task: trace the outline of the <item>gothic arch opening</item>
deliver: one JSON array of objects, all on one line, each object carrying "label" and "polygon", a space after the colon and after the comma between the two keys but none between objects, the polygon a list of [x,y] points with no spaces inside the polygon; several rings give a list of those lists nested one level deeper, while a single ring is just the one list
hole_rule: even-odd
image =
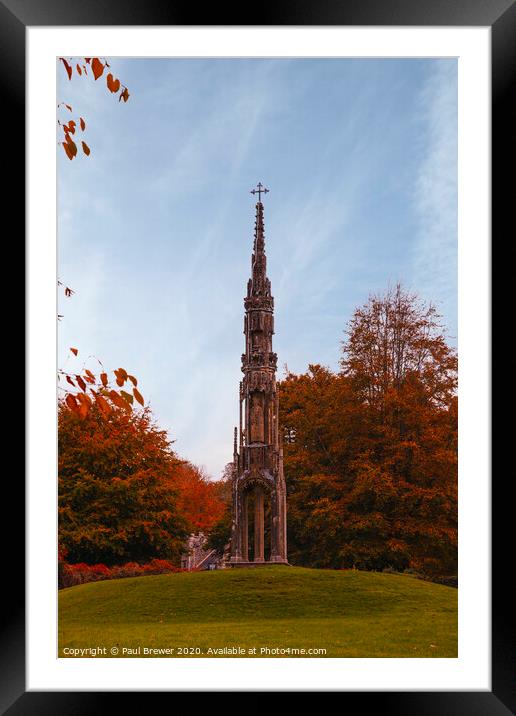
[{"label": "gothic arch opening", "polygon": [[259,484],[250,484],[243,493],[244,516],[242,554],[242,560],[257,562],[264,561],[270,561],[272,550],[271,541],[272,537],[271,522],[271,491]]}]

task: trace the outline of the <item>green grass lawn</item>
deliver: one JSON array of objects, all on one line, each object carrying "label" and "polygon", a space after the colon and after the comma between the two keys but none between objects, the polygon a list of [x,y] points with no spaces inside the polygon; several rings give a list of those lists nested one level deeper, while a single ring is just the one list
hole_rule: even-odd
[{"label": "green grass lawn", "polygon": [[[172,657],[195,657],[228,656],[207,651],[227,647],[246,648],[246,656],[316,656],[309,649],[327,649],[317,657],[457,657],[457,590],[407,576],[369,572],[318,570],[276,565],[250,569],[237,569],[140,577],[89,583],[61,590],[59,594],[59,656],[65,656],[63,648],[107,647],[107,657],[112,646],[119,648],[118,656],[147,656],[143,653],[124,653],[122,649],[165,648],[173,649]],[[306,649],[305,653],[262,653],[261,648]],[[197,650],[190,654],[178,653],[181,648]]]}]

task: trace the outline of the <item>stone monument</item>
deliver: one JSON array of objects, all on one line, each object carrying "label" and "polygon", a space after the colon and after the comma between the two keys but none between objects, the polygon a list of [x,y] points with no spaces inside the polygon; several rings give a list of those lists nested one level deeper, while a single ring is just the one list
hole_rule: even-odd
[{"label": "stone monument", "polygon": [[[287,563],[286,508],[286,492],[283,468],[283,454],[279,423],[279,396],[276,381],[277,356],[272,347],[272,337],[274,333],[274,300],[271,294],[271,283],[267,277],[264,235],[264,209],[261,196],[269,191],[260,183],[251,193],[258,194],[256,213],[251,277],[247,286],[247,295],[244,300],[245,314],[244,320],[245,352],[242,356],[243,379],[240,383],[240,426],[234,430],[232,501],[232,526],[229,565],[234,566],[253,566],[269,563]],[[265,545],[265,514],[269,515],[267,533],[271,537]]]}]

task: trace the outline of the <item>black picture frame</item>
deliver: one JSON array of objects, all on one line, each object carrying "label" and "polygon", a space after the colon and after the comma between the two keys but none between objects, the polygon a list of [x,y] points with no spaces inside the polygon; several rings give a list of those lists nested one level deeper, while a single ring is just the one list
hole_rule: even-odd
[{"label": "black picture frame", "polygon": [[[164,0],[0,0],[0,82],[2,90],[3,156],[4,178],[8,178],[4,190],[4,214],[24,216],[25,170],[22,128],[25,122],[25,31],[27,26],[166,25],[327,25],[398,26],[490,26],[492,33],[492,236],[502,244],[511,225],[512,210],[516,197],[516,182],[505,178],[514,175],[516,118],[510,103],[516,96],[516,3],[512,0],[358,0],[350,4],[344,0],[286,0],[243,6],[212,4],[203,8],[187,3],[171,3]],[[342,708],[368,707],[380,713],[416,716],[464,714],[501,716],[516,712],[516,650],[513,636],[514,610],[509,563],[504,560],[505,546],[512,543],[513,506],[505,494],[504,473],[492,481],[493,582],[492,587],[492,691],[414,692],[343,692]],[[155,706],[155,698],[168,699],[174,695],[167,692],[25,692],[24,531],[24,484],[18,475],[7,484],[9,508],[17,516],[4,540],[4,568],[9,580],[4,581],[0,662],[0,712],[15,716],[22,714],[103,714],[124,708],[119,699],[130,699],[132,709],[145,699],[145,708]],[[17,246],[24,246],[20,236]]]}]

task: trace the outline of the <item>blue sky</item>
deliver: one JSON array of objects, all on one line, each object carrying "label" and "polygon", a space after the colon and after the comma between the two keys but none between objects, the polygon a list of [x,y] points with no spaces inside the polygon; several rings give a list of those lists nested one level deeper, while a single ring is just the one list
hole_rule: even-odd
[{"label": "blue sky", "polygon": [[[260,180],[270,188],[265,203],[266,251],[276,310],[275,348],[279,367],[302,373],[311,362],[337,369],[344,329],[355,307],[397,281],[438,306],[453,344],[457,334],[457,60],[369,59],[110,59],[111,71],[127,85],[132,96],[126,104],[109,94],[103,80],[76,77],[69,81],[63,68],[58,66],[58,100],[72,104],[75,116],[83,116],[88,124],[83,137],[92,150],[89,158],[80,156],[71,162],[58,150],[58,276],[77,293],[70,299],[60,298],[59,366],[77,372],[88,356],[98,357],[108,369],[123,367],[138,377],[141,391],[182,456],[204,466],[215,480],[232,456],[232,430],[238,419],[238,385],[243,344],[243,298],[250,269],[255,202],[249,191]],[[69,346],[79,348],[79,358],[69,358]],[[85,365],[95,371],[93,357]]]}]

